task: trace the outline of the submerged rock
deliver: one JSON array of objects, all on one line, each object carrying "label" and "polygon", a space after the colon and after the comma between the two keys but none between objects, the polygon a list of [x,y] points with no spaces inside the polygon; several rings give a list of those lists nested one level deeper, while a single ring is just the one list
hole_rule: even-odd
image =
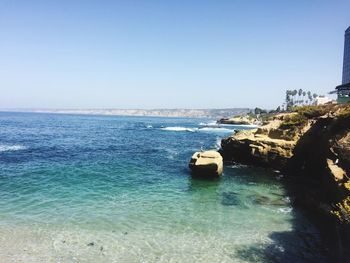
[{"label": "submerged rock", "polygon": [[224,192],[222,195],[222,201],[221,203],[226,206],[234,206],[241,205],[241,202],[237,193],[235,192],[229,191],[231,192]]},{"label": "submerged rock", "polygon": [[285,206],[289,204],[289,202],[287,199],[279,198],[272,198],[262,195],[257,195],[252,197],[253,198],[253,202],[258,205],[263,205],[280,206]]},{"label": "submerged rock", "polygon": [[211,150],[210,151],[196,152],[195,152],[191,158],[189,165],[189,167],[194,175],[200,176],[203,177],[217,177],[221,175],[223,171],[223,159],[221,155],[217,151]]}]

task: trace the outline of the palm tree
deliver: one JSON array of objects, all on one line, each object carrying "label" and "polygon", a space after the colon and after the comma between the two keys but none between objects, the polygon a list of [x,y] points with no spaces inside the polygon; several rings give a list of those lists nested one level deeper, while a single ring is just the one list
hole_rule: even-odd
[{"label": "palm tree", "polygon": [[300,105],[300,98],[302,94],[303,90],[301,89],[299,89],[298,94],[298,102]]},{"label": "palm tree", "polygon": [[304,105],[304,101],[306,94],[306,92],[304,91],[302,92],[303,98],[302,102]]},{"label": "palm tree", "polygon": [[299,93],[298,92],[295,88],[295,90],[293,90],[293,106],[295,104],[296,100],[295,96]]},{"label": "palm tree", "polygon": [[310,105],[312,102],[312,98],[311,91],[309,91],[307,92],[309,103],[310,101]]}]

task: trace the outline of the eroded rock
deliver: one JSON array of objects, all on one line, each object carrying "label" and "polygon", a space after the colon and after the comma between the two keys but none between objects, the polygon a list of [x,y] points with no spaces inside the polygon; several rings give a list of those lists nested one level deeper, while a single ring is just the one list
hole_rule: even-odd
[{"label": "eroded rock", "polygon": [[221,175],[223,171],[223,160],[222,156],[218,152],[214,150],[209,150],[211,151],[195,152],[192,156],[189,165],[189,167],[194,175],[202,177],[217,177]]}]

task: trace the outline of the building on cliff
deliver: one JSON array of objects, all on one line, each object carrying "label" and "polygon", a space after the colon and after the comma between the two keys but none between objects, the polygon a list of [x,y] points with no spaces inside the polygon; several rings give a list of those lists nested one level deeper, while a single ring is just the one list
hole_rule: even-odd
[{"label": "building on cliff", "polygon": [[344,53],[343,62],[342,83],[342,84],[336,87],[336,92],[338,96],[337,100],[339,104],[340,103],[345,103],[350,102],[350,28],[349,26],[345,32]]}]

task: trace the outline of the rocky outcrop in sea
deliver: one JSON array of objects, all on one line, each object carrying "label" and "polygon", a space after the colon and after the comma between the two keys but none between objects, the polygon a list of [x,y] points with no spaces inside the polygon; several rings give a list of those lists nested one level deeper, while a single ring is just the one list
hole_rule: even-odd
[{"label": "rocky outcrop in sea", "polygon": [[189,165],[189,167],[194,175],[196,176],[205,177],[209,177],[213,178],[217,177],[221,175],[223,171],[223,161],[222,156],[218,152],[214,150],[213,150],[208,151],[196,152],[192,155]]},{"label": "rocky outcrop in sea", "polygon": [[243,116],[237,116],[229,118],[222,118],[217,121],[218,124],[222,124],[239,125],[259,125],[262,123],[256,118],[254,118],[247,115]]}]

